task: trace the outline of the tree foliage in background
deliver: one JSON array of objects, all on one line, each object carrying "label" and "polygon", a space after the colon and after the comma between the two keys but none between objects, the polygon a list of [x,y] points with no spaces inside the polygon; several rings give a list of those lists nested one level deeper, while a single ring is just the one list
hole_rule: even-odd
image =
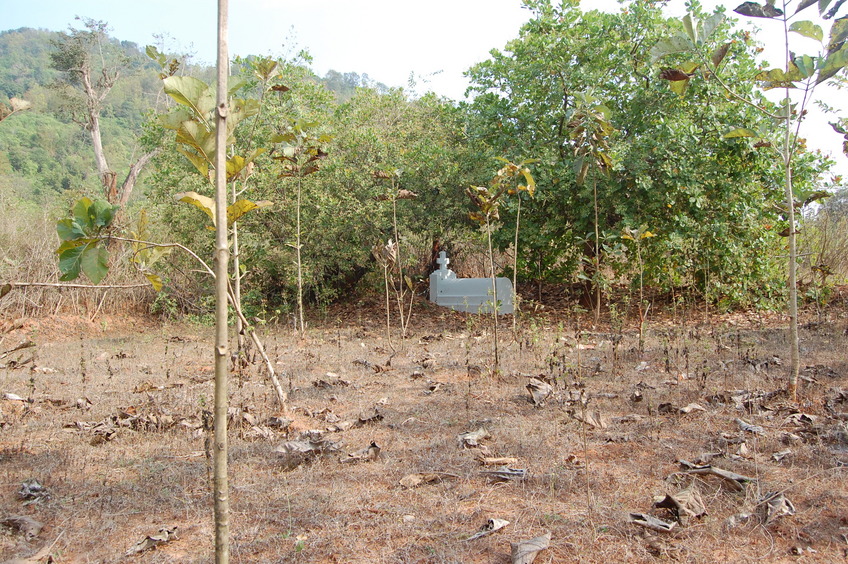
[{"label": "tree foliage in background", "polygon": [[[383,268],[370,255],[373,244],[395,238],[392,202],[377,171],[390,171],[397,182],[391,189],[419,195],[397,207],[401,269],[414,285],[428,275],[436,251],[448,250],[455,266],[485,251],[485,236],[467,216],[472,207],[462,189],[486,184],[492,157],[535,158],[533,174],[540,188],[535,199],[502,201],[492,243],[500,250],[495,268],[516,254],[519,280],[571,283],[597,308],[598,289],[628,282],[633,293],[643,280],[647,298],[656,290],[724,306],[775,303],[782,295],[779,232],[787,227],[780,204],[782,173],[760,138],[736,134],[743,125],[756,132],[771,125],[769,118],[726,97],[716,79],[700,79],[684,55],[670,54],[661,69],[652,64],[652,47],[665,38],[686,32],[684,23],[663,17],[659,3],[639,0],[623,4],[620,13],[583,12],[576,0],[527,0],[535,16],[507,46],[470,70],[473,100],[457,104],[430,94],[419,96],[379,84],[364,75],[331,71],[322,79],[311,71],[307,54],[293,59],[234,58],[231,71],[241,79],[239,97],[257,102],[233,130],[233,181],[246,200],[276,202],[273,212],[247,215],[239,220],[239,279],[245,279],[244,312],[262,319],[281,317],[297,309],[297,186],[279,175],[279,155],[285,155],[285,144],[275,143],[292,123],[321,123],[319,134],[331,137],[319,174],[301,178],[302,289],[306,304],[323,305],[361,290],[382,289]],[[0,129],[0,185],[13,187],[13,198],[41,201],[63,210],[81,195],[102,192],[103,186],[88,132],[72,123],[75,113],[59,103],[67,93],[84,102],[69,65],[61,72],[49,68],[51,52],[71,61],[73,48],[64,55],[49,40],[69,41],[74,35],[20,30],[0,33],[0,94],[28,99],[34,107],[5,121]],[[168,97],[158,93],[173,55],[158,52],[153,63],[134,45],[107,37],[101,23],[89,20],[80,34],[101,32],[108,78],[116,62],[124,69],[99,107],[103,146],[113,170],[129,170],[136,151],[163,148],[135,191],[128,219],[141,218],[139,207],[147,207],[144,229],[210,256],[213,244],[206,231],[196,229],[198,209],[174,204],[174,193],[209,195],[203,128],[180,133],[180,142],[162,123],[150,118],[151,110]],[[760,106],[775,109],[746,78],[768,70],[754,62],[758,44],[693,3],[693,16],[714,23],[711,37],[723,50],[718,69]],[[164,291],[155,299],[159,311],[211,312],[209,281],[186,256],[174,255],[156,265]],[[800,146],[794,162],[794,184],[802,200],[819,189],[815,181],[828,162]],[[645,224],[655,236],[637,250],[620,236]],[[209,68],[181,66],[174,78],[209,80]],[[605,103],[603,128],[590,105],[580,101],[587,93]],[[63,95],[46,85],[64,77]],[[274,65],[268,77],[255,71]]]},{"label": "tree foliage in background", "polygon": [[[783,26],[784,66],[758,72],[753,78],[762,90],[781,89],[784,96],[775,108],[766,107],[752,100],[748,92],[740,93],[738,82],[727,78],[721,67],[731,44],[716,44],[714,30],[720,25],[722,17],[719,13],[705,21],[696,14],[687,14],[682,21],[685,32],[659,42],[652,51],[656,60],[678,53],[693,57],[694,61],[684,63],[682,67],[663,70],[664,78],[675,84],[688,83],[689,77],[698,74],[704,79],[713,78],[734,102],[752,107],[774,121],[770,128],[767,123],[758,128],[739,127],[726,134],[727,138],[746,137],[756,139],[760,145],[775,147],[782,167],[784,200],[781,217],[787,222],[788,258],[788,311],[790,319],[790,345],[791,361],[789,391],[794,401],[797,395],[797,383],[800,367],[799,348],[797,281],[796,208],[801,209],[805,204],[827,196],[828,192],[817,190],[802,180],[799,184],[796,164],[804,148],[800,135],[801,127],[816,86],[829,80],[848,65],[848,16],[835,20],[826,42],[822,26],[811,20],[801,20],[799,14],[814,5],[818,6],[819,16],[826,20],[838,14],[843,2],[836,2],[829,10],[830,0],[800,0],[797,4],[783,0],[778,8],[775,0],[769,0],[764,4],[745,2],[733,10],[742,16],[775,21]],[[791,33],[821,43],[820,52],[812,54],[797,54],[789,49]],[[793,91],[801,92],[793,99]]]},{"label": "tree foliage in background", "polygon": [[[711,301],[746,303],[768,298],[775,288],[777,270],[769,255],[778,245],[771,227],[778,220],[775,206],[780,200],[779,168],[765,151],[748,139],[725,139],[724,134],[739,123],[764,123],[768,118],[728,100],[714,80],[691,83],[686,98],[670,90],[651,65],[650,47],[682,26],[680,22],[664,18],[658,3],[636,0],[617,13],[582,12],[577,1],[530,0],[535,18],[523,26],[518,38],[469,71],[477,98],[470,104],[473,136],[506,155],[532,155],[541,159],[534,169],[538,184],[546,188],[531,204],[530,218],[524,224],[522,246],[529,249],[528,258],[520,267],[524,279],[570,281],[591,261],[593,246],[593,183],[580,183],[574,166],[577,159],[568,126],[579,107],[577,95],[590,89],[610,110],[610,123],[618,133],[608,152],[615,163],[608,177],[598,177],[600,237],[602,261],[618,275],[636,279],[617,234],[648,222],[656,237],[643,256],[645,283],[663,290],[683,290]],[[724,70],[739,83],[758,70],[753,54],[757,45],[722,22],[714,32],[733,44],[724,61]],[[813,182],[821,164],[811,157],[799,173],[800,182]],[[510,223],[510,215],[502,213],[502,221]],[[755,96],[753,84],[747,86],[749,94]],[[509,242],[499,239],[502,249]]]}]

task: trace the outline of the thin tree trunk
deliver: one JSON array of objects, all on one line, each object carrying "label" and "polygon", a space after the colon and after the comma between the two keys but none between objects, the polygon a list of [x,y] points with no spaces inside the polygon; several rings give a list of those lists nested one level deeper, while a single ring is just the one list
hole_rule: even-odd
[{"label": "thin tree trunk", "polygon": [[299,321],[299,330],[302,337],[305,333],[305,328],[303,306],[303,293],[302,270],[301,243],[301,209],[302,187],[302,178],[298,177],[296,216],[296,251],[297,273],[298,294],[297,298]]},{"label": "thin tree trunk", "polygon": [[519,232],[521,208],[521,196],[520,192],[516,192],[517,203],[516,222],[516,226],[514,242],[513,273],[513,333],[516,338],[517,324],[517,319],[520,307],[520,298],[517,289],[517,262],[518,252]]},{"label": "thin tree trunk", "polygon": [[229,564],[229,504],[227,454],[228,450],[227,423],[228,395],[228,328],[227,324],[228,304],[228,271],[229,255],[226,213],[227,203],[226,158],[227,125],[228,39],[228,0],[218,0],[217,102],[216,139],[216,243],[215,247],[216,263],[216,331],[215,356],[214,427],[213,467],[214,471],[215,557],[216,564]]},{"label": "thin tree trunk", "polygon": [[797,290],[797,254],[794,207],[794,199],[792,183],[791,165],[789,149],[790,125],[787,121],[785,136],[784,150],[785,184],[785,193],[788,210],[789,236],[789,258],[788,273],[789,301],[788,305],[790,320],[790,352],[791,364],[788,390],[793,401],[797,401],[797,390],[800,365]]},{"label": "thin tree trunk", "polygon": [[399,279],[399,291],[397,295],[401,328],[402,347],[407,335],[409,318],[411,318],[411,303],[408,317],[406,314],[405,301],[406,286],[403,271],[403,266],[399,236],[397,218],[397,190],[392,179],[392,189],[394,194],[392,199],[393,209],[393,223],[394,235],[396,246],[396,263],[398,267]]},{"label": "thin tree trunk", "polygon": [[599,269],[599,215],[598,210],[597,179],[593,174],[594,219],[595,237],[595,251],[594,255],[595,279],[594,283],[595,287],[595,316],[594,314],[595,327],[599,322],[601,302],[600,274]]},{"label": "thin tree trunk", "polygon": [[391,338],[390,308],[391,310],[390,301],[389,280],[388,271],[388,263],[384,267],[384,278],[386,297],[386,327],[387,341],[391,350],[394,351],[394,349]]},{"label": "thin tree trunk", "polygon": [[[241,280],[240,257],[238,231],[237,223],[235,221],[232,226],[232,243],[233,277],[232,292],[234,301],[241,307]],[[244,325],[240,317],[236,316],[236,323],[237,349],[237,354],[240,355],[244,353]],[[237,193],[236,182],[234,181],[232,187],[232,196],[231,200],[234,204],[237,199]]]},{"label": "thin tree trunk", "polygon": [[[785,125],[783,151],[785,183],[785,194],[788,211],[789,235],[789,266],[788,270],[790,330],[790,355],[791,361],[788,391],[793,401],[797,401],[797,384],[800,367],[800,353],[798,323],[797,288],[797,255],[793,189],[791,168],[793,147],[791,134],[792,114],[790,104],[790,90],[787,86],[785,90],[786,107],[784,108],[785,116]],[[790,59],[788,18],[786,11],[786,4],[784,0],[784,12],[783,17],[785,48],[785,59],[788,72]],[[799,128],[801,118],[799,115]]]},{"label": "thin tree trunk", "polygon": [[494,373],[499,372],[499,348],[498,325],[498,300],[494,267],[493,252],[491,236],[491,227],[489,215],[487,213],[486,218],[486,223],[488,246],[490,268],[493,297],[493,326],[494,348]]}]

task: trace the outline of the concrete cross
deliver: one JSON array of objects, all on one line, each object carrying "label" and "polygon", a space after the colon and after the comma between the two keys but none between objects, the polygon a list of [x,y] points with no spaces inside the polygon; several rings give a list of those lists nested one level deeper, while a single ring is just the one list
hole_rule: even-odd
[{"label": "concrete cross", "polygon": [[446,256],[446,251],[439,251],[439,257],[436,261],[440,266],[440,270],[443,271],[447,270],[447,265],[451,262]]}]

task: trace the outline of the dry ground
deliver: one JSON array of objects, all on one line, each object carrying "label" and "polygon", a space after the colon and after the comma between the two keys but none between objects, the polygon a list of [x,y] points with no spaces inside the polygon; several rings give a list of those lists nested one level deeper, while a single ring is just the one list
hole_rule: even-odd
[{"label": "dry ground", "polygon": [[[788,371],[788,349],[781,319],[741,315],[704,320],[702,314],[651,320],[642,352],[635,327],[592,329],[585,319],[554,312],[525,318],[514,337],[511,318],[501,320],[501,374],[492,374],[490,319],[460,314],[417,304],[411,334],[392,357],[379,308],[337,310],[315,322],[303,340],[284,327],[261,328],[268,350],[291,393],[288,414],[277,405],[258,361],[233,374],[230,423],[231,557],[233,562],[437,563],[509,563],[511,543],[551,533],[550,547],[539,553],[536,562],[839,562],[848,560],[848,492],[845,487],[848,458],[848,381],[844,309],[834,308],[802,331],[803,380],[798,404],[781,394]],[[34,536],[12,526],[0,526],[0,560],[41,555],[44,562],[210,562],[213,558],[213,524],[202,416],[212,401],[211,328],[100,316],[93,321],[59,318],[36,319],[0,336],[0,354],[29,338],[38,346],[0,358],[0,393],[21,396],[0,403],[0,519],[27,515],[44,525]],[[676,521],[668,510],[652,507],[654,499],[693,485],[707,512],[661,534],[630,523],[631,512]],[[711,475],[684,473],[679,460],[710,463],[752,479],[737,491],[730,482]],[[510,467],[526,470],[526,478],[499,482],[483,472],[482,456],[515,458]],[[305,437],[329,449],[303,461],[278,452],[284,443]],[[177,526],[176,538],[151,550],[125,556],[140,540]],[[795,512],[768,519],[763,497],[780,491]],[[553,395],[535,407],[525,386],[532,377],[552,383]],[[490,434],[477,449],[460,445],[457,435],[483,428]],[[510,521],[503,529],[475,540],[467,540],[492,518]],[[21,484],[35,478],[50,496],[22,499]],[[438,473],[438,480],[407,488],[400,481],[410,473]],[[345,460],[373,441],[382,450],[375,460]],[[760,427],[743,431],[738,420]],[[694,402],[704,409],[680,412]]]}]

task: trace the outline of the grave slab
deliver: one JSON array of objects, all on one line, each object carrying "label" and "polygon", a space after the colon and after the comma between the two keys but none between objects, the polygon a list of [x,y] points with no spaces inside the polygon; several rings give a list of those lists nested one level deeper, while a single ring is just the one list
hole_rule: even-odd
[{"label": "grave slab", "polygon": [[[490,278],[457,278],[455,273],[447,267],[450,262],[443,250],[437,260],[440,269],[430,274],[430,301],[438,305],[451,308],[457,311],[471,313],[492,313],[495,295]],[[513,289],[511,279],[498,277],[495,286],[497,292],[498,314],[513,314]]]}]

